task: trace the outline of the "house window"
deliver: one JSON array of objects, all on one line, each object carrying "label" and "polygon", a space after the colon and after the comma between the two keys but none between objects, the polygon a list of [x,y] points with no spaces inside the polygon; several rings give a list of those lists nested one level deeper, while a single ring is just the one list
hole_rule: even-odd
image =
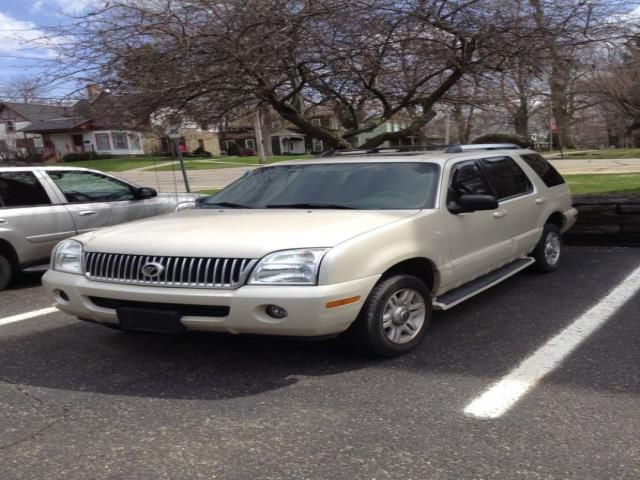
[{"label": "house window", "polygon": [[137,133],[133,133],[128,135],[129,141],[130,146],[132,150],[140,150],[141,148],[140,139],[138,134]]},{"label": "house window", "polygon": [[311,124],[314,126],[319,127],[322,125],[321,119],[319,118],[315,118],[311,120]]},{"label": "house window", "polygon": [[110,144],[109,135],[104,133],[99,133],[101,134],[95,134],[96,148],[100,151],[110,150],[111,149]]},{"label": "house window", "polygon": [[246,139],[245,141],[245,145],[248,150],[255,150],[255,143],[254,139]]},{"label": "house window", "polygon": [[274,120],[272,123],[272,128],[273,130],[277,130],[281,128],[282,125],[280,121],[278,120]]},{"label": "house window", "polygon": [[15,124],[13,120],[6,120],[5,128],[7,134],[11,134],[15,133]]},{"label": "house window", "polygon": [[121,150],[127,150],[128,148],[126,135],[123,133],[112,133],[112,138],[114,146],[114,149]]},{"label": "house window", "polygon": [[320,139],[318,139],[314,138],[312,142],[312,148],[314,152],[319,152],[323,151],[323,141]]}]

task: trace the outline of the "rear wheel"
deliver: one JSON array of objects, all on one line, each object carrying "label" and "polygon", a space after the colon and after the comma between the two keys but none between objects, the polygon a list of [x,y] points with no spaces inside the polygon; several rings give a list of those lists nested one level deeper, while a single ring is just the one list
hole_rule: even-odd
[{"label": "rear wheel", "polygon": [[558,267],[560,263],[563,251],[563,246],[560,228],[553,224],[546,224],[543,230],[542,237],[533,252],[533,256],[536,261],[535,267],[539,271],[545,273],[555,271]]},{"label": "rear wheel", "polygon": [[357,348],[368,354],[386,357],[393,357],[406,353],[420,344],[424,337],[431,318],[431,297],[428,287],[419,279],[410,275],[397,275],[383,280],[375,286],[365,303],[357,319],[347,333]]},{"label": "rear wheel", "polygon": [[0,253],[0,291],[7,287],[13,275],[13,268],[11,263],[7,257]]}]

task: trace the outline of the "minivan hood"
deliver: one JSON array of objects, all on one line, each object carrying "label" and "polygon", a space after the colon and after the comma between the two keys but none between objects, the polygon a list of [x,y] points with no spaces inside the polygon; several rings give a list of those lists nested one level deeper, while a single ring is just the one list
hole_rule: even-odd
[{"label": "minivan hood", "polygon": [[415,214],[418,210],[386,211],[280,209],[208,209],[204,210],[188,210],[138,221],[84,234],[77,238],[84,243],[86,251],[142,255],[247,258],[259,258],[273,251],[296,248],[321,247],[332,247],[356,236]]}]

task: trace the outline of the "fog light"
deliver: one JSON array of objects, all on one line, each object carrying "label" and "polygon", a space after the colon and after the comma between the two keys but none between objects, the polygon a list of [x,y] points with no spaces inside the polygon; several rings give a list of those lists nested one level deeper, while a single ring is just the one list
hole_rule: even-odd
[{"label": "fog light", "polygon": [[65,302],[68,302],[69,300],[69,299],[68,295],[64,291],[56,289],[55,291],[54,289],[54,295]]},{"label": "fog light", "polygon": [[273,318],[277,319],[281,319],[286,317],[288,313],[285,308],[275,305],[268,305],[265,310],[266,310],[267,315],[268,315]]}]

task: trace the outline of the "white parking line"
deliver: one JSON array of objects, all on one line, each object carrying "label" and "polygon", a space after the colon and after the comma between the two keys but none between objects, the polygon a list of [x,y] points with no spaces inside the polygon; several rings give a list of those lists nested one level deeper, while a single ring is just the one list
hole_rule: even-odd
[{"label": "white parking line", "polygon": [[53,313],[59,311],[59,309],[52,307],[42,309],[24,313],[0,319],[0,326],[29,319],[36,317]]},{"label": "white parking line", "polygon": [[548,374],[560,365],[562,361],[584,341],[610,318],[632,297],[640,290],[640,267],[638,267],[607,295],[558,334],[552,338],[503,378],[466,406],[464,413],[473,417],[487,419],[497,418],[504,414],[530,390]]}]

